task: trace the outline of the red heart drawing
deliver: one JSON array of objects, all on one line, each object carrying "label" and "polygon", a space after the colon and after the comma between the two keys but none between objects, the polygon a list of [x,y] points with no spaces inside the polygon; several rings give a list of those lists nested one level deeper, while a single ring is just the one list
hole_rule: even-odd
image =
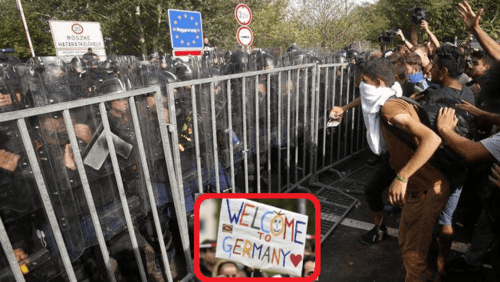
[{"label": "red heart drawing", "polygon": [[290,257],[290,259],[294,266],[297,267],[302,260],[302,255],[298,254],[300,255],[291,254]]}]

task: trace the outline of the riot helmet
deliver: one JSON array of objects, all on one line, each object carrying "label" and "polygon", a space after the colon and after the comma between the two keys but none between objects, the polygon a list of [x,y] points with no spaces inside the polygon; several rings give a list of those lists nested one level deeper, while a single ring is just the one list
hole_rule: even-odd
[{"label": "riot helmet", "polygon": [[334,52],[333,59],[333,63],[337,63],[342,64],[346,63],[347,61],[346,57],[340,52],[336,52],[335,54]]},{"label": "riot helmet", "polygon": [[178,78],[182,81],[192,80],[194,75],[192,69],[187,64],[183,63],[176,66],[176,74]]},{"label": "riot helmet", "polygon": [[105,94],[117,92],[121,92],[126,91],[126,89],[125,85],[120,79],[116,78],[111,78],[109,79],[104,81],[99,85],[97,89],[97,93],[101,94]]},{"label": "riot helmet", "polygon": [[225,52],[224,56],[224,60],[225,62],[229,62],[231,58],[232,54],[233,53],[229,50]]},{"label": "riot helmet", "polygon": [[359,55],[359,54],[358,50],[354,49],[349,49],[347,52],[347,57],[349,60],[353,60],[353,59],[355,60]]},{"label": "riot helmet", "polygon": [[299,51],[298,46],[297,48],[296,43],[294,43],[287,49],[287,53],[288,51],[289,53]]},{"label": "riot helmet", "polygon": [[233,73],[240,73],[245,72],[247,71],[248,61],[248,57],[247,53],[239,50],[232,54],[230,61],[231,66],[232,64],[233,69]]},{"label": "riot helmet", "polygon": [[159,61],[160,57],[158,53],[159,52],[155,52],[149,55],[149,60],[151,63],[155,63]]},{"label": "riot helmet", "polygon": [[305,60],[306,58],[306,54],[302,52],[298,51],[292,53],[293,61],[293,65],[300,65],[306,63]]},{"label": "riot helmet", "polygon": [[141,86],[145,87],[153,85],[158,84],[157,72],[155,71],[153,66],[147,61],[142,61],[137,63],[136,71],[137,71],[138,76],[140,79]]},{"label": "riot helmet", "polygon": [[70,61],[70,65],[71,69],[72,70],[78,73],[82,73],[84,71],[84,67],[83,62],[79,57],[75,57]]},{"label": "riot helmet", "polygon": [[257,61],[257,66],[259,70],[269,70],[274,69],[276,64],[276,59],[271,55],[266,53],[262,53],[258,56]]},{"label": "riot helmet", "polygon": [[310,63],[322,64],[322,60],[319,58],[315,56],[312,56],[310,59]]}]

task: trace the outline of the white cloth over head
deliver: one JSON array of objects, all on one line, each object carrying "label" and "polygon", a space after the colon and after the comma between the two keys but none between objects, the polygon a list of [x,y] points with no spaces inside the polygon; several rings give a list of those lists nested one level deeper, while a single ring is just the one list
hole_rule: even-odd
[{"label": "white cloth over head", "polygon": [[386,150],[386,144],[381,135],[380,118],[380,109],[390,97],[394,96],[398,97],[402,97],[402,89],[399,83],[395,82],[391,87],[378,87],[362,82],[361,82],[359,87],[360,89],[361,104],[365,125],[367,129],[367,139],[369,146],[373,153],[379,155]]}]

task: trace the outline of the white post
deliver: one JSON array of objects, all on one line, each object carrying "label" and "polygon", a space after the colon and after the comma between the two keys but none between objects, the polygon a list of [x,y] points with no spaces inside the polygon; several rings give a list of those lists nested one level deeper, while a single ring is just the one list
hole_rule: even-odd
[{"label": "white post", "polygon": [[18,11],[19,9],[20,14],[26,34],[26,37],[28,42],[32,57],[35,57],[35,55],[33,47],[29,33],[28,27],[25,18],[24,13],[22,7],[21,1],[20,0],[16,0],[16,4]]}]

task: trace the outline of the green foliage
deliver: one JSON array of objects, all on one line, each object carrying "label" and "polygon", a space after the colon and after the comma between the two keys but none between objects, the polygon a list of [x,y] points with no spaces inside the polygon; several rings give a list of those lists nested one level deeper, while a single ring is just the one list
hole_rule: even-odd
[{"label": "green foliage", "polygon": [[[171,52],[171,46],[167,14],[169,8],[198,11],[202,13],[204,32],[212,44],[222,49],[233,49],[237,46],[236,33],[239,26],[234,17],[234,8],[241,3],[245,3],[252,9],[253,17],[250,27],[254,33],[254,46],[258,48],[275,47],[285,49],[294,42],[303,47],[319,47],[337,50],[355,41],[368,40],[378,46],[378,36],[382,30],[401,28],[409,38],[412,26],[410,9],[414,7],[425,7],[428,11],[428,24],[438,38],[457,35],[463,41],[468,33],[462,20],[458,17],[454,7],[459,0],[380,0],[375,4],[367,4],[355,6],[350,2],[338,0],[305,0],[300,7],[292,7],[289,0],[233,0],[112,0],[93,1],[83,0],[46,0],[44,1],[23,1],[23,7],[34,47],[37,56],[55,56],[55,51],[49,27],[49,20],[95,21],[100,22],[108,54],[136,54],[158,52]],[[20,18],[14,0],[0,1],[0,11],[2,28],[0,32],[0,47],[10,47],[16,49],[14,55],[26,60],[30,54]],[[477,12],[481,6],[485,8],[481,22],[483,29],[496,40],[500,39],[500,5],[497,0],[470,0],[473,10]],[[425,33],[418,28],[420,35],[425,37]]]},{"label": "green foliage", "polygon": [[292,18],[285,18],[285,12],[287,1],[283,0],[276,1],[268,1],[271,2],[265,8],[257,10],[254,14],[254,18],[251,24],[251,27],[255,35],[254,45],[259,48],[274,47],[286,50],[292,43],[296,43],[300,45],[306,45],[319,39],[319,38],[316,28],[309,29],[301,28],[300,23],[296,20]]},{"label": "green foliage", "polygon": [[[389,22],[385,24],[386,29],[394,28],[398,28],[402,29],[406,36],[410,36],[412,26],[411,19],[412,12],[410,9],[414,7],[422,7],[428,10],[428,17],[427,21],[430,28],[440,41],[445,37],[451,37],[458,36],[459,39],[464,41],[469,32],[462,20],[458,17],[458,13],[455,9],[455,5],[463,1],[453,0],[380,0],[374,5],[378,11],[377,16],[386,18]],[[478,12],[481,7],[485,8],[481,21],[482,27],[489,35],[495,39],[500,39],[500,15],[499,4],[497,0],[470,0],[469,3],[472,7],[473,11]],[[424,37],[424,33],[418,26],[419,34],[419,38]],[[377,34],[373,31],[370,37],[372,41]],[[369,27],[374,22],[366,22]]]}]

